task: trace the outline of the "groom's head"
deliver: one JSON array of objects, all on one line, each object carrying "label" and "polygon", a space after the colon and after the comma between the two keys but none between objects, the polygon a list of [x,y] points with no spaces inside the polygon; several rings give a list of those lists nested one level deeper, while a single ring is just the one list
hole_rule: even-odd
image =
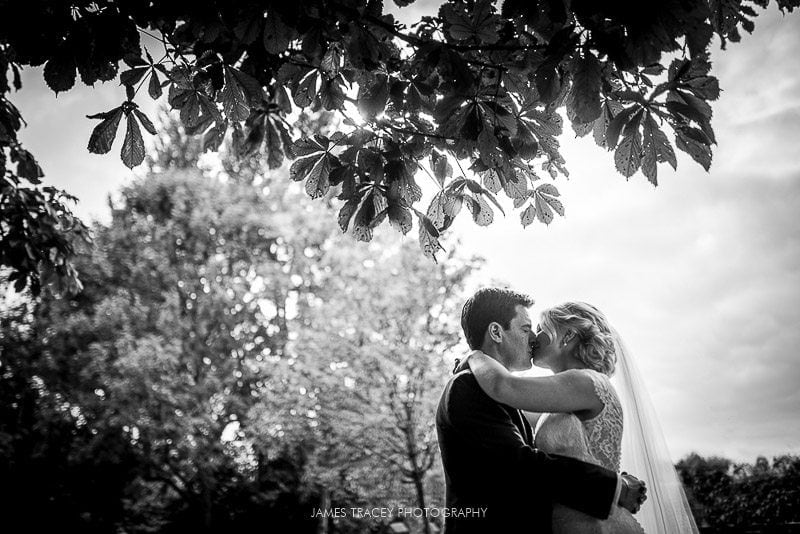
[{"label": "groom's head", "polygon": [[530,368],[529,342],[532,325],[527,310],[533,303],[533,299],[526,295],[504,288],[483,288],[476,292],[465,304],[462,311],[461,324],[468,343],[471,349],[479,349],[496,359],[511,370],[521,370]]}]

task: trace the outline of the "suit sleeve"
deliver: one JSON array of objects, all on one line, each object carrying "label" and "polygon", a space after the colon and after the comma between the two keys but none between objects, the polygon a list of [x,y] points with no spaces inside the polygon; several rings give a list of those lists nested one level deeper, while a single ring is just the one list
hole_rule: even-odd
[{"label": "suit sleeve", "polygon": [[576,459],[544,453],[528,445],[505,411],[481,391],[472,375],[455,378],[452,385],[448,405],[449,424],[461,434],[461,439],[467,440],[478,448],[486,450],[487,454],[481,456],[510,477],[520,487],[529,489],[534,498],[547,498],[600,519],[606,519],[612,509],[617,489],[618,478],[615,472]]}]

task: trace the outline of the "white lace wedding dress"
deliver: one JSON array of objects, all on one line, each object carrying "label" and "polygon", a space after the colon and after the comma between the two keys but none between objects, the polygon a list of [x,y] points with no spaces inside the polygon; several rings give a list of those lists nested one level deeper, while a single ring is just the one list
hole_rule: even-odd
[{"label": "white lace wedding dress", "polygon": [[[535,446],[545,452],[576,458],[618,472],[620,468],[623,415],[619,399],[608,377],[596,371],[588,369],[584,371],[591,377],[596,393],[604,406],[600,413],[594,418],[584,421],[570,413],[543,414],[538,421],[535,434]],[[581,512],[555,503],[553,513],[553,534],[643,534],[644,530],[628,510],[615,505],[610,517],[605,520],[599,520]]]}]

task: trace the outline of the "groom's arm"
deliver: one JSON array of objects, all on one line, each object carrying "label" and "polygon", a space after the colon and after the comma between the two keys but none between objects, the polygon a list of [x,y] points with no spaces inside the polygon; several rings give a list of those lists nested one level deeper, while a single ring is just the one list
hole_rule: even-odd
[{"label": "groom's arm", "polygon": [[492,463],[492,467],[512,478],[521,487],[527,487],[541,498],[547,498],[601,519],[607,518],[619,496],[619,478],[616,473],[598,466],[567,457],[546,454],[527,445],[519,431],[502,408],[482,392],[472,376],[466,375],[455,379],[450,388],[450,398],[447,403],[449,422],[467,442],[484,451],[478,461]]}]

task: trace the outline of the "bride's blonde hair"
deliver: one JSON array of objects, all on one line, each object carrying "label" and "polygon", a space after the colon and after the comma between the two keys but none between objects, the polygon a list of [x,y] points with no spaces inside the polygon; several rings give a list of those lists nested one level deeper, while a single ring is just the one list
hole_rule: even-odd
[{"label": "bride's blonde hair", "polygon": [[569,302],[541,311],[541,328],[554,341],[557,336],[557,331],[563,332],[570,328],[575,331],[578,341],[573,356],[589,368],[610,376],[614,375],[616,364],[616,355],[613,334],[606,318],[598,309],[589,304],[581,302]]}]

